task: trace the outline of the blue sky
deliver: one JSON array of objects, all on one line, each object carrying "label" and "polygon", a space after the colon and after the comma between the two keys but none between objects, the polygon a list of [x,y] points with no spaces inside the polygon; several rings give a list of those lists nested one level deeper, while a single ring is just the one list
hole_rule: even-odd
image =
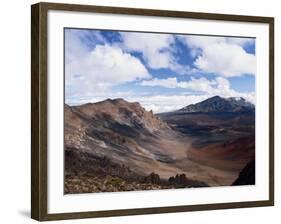
[{"label": "blue sky", "polygon": [[216,95],[224,97],[243,97],[250,102],[255,103],[255,75],[256,71],[255,38],[247,38],[189,35],[167,34],[135,32],[124,32],[78,29],[67,29],[65,31],[65,103],[73,105],[100,101],[109,98],[123,98],[132,102],[138,101],[148,110],[152,110],[156,113],[175,110],[190,104],[195,103]]}]

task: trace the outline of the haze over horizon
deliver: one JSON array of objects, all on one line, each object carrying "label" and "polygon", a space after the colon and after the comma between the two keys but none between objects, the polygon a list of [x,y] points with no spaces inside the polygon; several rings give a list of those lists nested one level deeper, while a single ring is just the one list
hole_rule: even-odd
[{"label": "haze over horizon", "polygon": [[218,95],[225,98],[230,97],[242,97],[251,103],[255,103],[255,75],[256,71],[255,38],[242,38],[186,35],[107,31],[76,29],[67,29],[65,31],[65,102],[70,105],[78,105],[90,102],[96,102],[111,98],[122,98],[131,102],[138,102],[147,110],[152,110],[156,113],[176,110],[188,105],[197,103],[213,96]]}]

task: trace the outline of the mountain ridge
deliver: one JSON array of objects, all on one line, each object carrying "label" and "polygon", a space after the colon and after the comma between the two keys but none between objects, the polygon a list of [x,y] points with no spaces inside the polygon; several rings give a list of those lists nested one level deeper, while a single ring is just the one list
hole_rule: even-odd
[{"label": "mountain ridge", "polygon": [[247,111],[254,110],[255,106],[251,103],[246,101],[243,97],[235,98],[236,97],[224,98],[219,96],[215,96],[195,104],[191,104],[173,112],[177,112],[181,113],[183,112],[187,113],[202,112],[208,113],[209,112],[243,112]]}]

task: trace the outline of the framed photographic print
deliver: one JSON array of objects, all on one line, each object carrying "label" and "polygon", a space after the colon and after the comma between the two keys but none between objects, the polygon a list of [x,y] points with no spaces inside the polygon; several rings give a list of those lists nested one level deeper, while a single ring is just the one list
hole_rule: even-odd
[{"label": "framed photographic print", "polygon": [[48,3],[39,3],[32,6],[32,166],[32,218],[42,221],[49,220],[177,212],[232,208],[270,206],[274,204],[274,36],[274,19],[270,17],[245,16],[173,11]]}]

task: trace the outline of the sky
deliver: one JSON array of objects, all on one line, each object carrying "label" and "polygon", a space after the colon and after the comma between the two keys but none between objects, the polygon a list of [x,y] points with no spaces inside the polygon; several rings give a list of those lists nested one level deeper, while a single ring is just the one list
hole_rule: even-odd
[{"label": "sky", "polygon": [[147,110],[153,110],[154,113],[158,113],[176,110],[188,105],[199,102],[213,96],[218,95],[222,97],[242,97],[251,103],[255,103],[255,77],[256,69],[255,38],[212,36],[171,34],[136,32],[125,32],[87,29],[77,29],[65,28],[65,103],[72,105],[78,105],[91,102],[96,102],[111,98],[122,98],[130,102],[138,102]]}]

